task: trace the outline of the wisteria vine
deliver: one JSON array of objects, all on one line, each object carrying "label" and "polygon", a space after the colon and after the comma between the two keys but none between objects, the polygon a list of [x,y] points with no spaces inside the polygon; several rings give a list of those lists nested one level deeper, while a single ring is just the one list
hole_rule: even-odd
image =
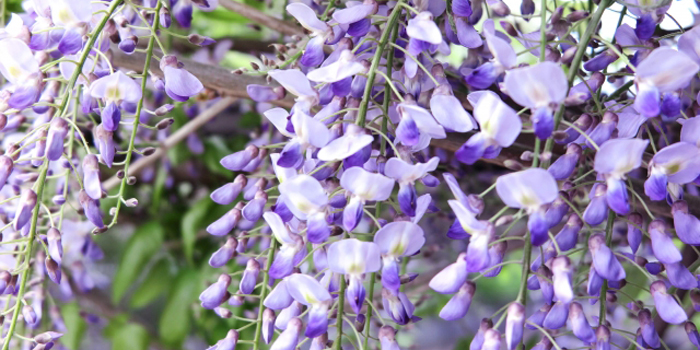
[{"label": "wisteria vine", "polygon": [[[232,180],[211,192],[211,200],[228,211],[205,228],[219,247],[207,262],[221,273],[209,277],[199,296],[202,308],[239,322],[210,349],[409,349],[421,318],[474,319],[469,350],[634,349],[700,349],[700,337],[692,317],[699,307],[700,236],[700,123],[699,110],[700,28],[683,28],[668,12],[671,1],[521,1],[517,10],[500,0],[285,1],[281,20],[239,2],[200,0],[23,1],[22,15],[13,13],[0,32],[0,123],[4,155],[0,156],[0,275],[2,350],[25,348],[40,350],[58,346],[66,326],[56,311],[49,280],[65,295],[89,291],[106,283],[90,266],[104,254],[91,237],[115,226],[124,207],[137,207],[139,199],[126,197],[142,161],[185,138],[193,154],[204,147],[194,132],[200,123],[189,124],[169,135],[170,113],[174,108],[212,108],[207,121],[239,97],[265,117],[246,147],[220,160]],[[216,40],[197,34],[182,35],[170,27],[191,28],[193,8],[210,12],[221,5],[281,33],[260,60],[227,73],[200,68],[217,60],[190,65],[164,38],[206,47]],[[504,268],[520,269],[515,298],[490,314],[477,314],[471,303],[492,298],[478,293],[482,279],[504,278]],[[605,14],[619,13],[614,33],[603,32]],[[436,316],[419,308],[431,299],[444,299]],[[243,87],[221,85],[221,80],[252,82]],[[667,32],[660,24],[670,18],[679,29]],[[137,68],[124,57],[141,57]],[[48,309],[51,327],[40,321]]]}]

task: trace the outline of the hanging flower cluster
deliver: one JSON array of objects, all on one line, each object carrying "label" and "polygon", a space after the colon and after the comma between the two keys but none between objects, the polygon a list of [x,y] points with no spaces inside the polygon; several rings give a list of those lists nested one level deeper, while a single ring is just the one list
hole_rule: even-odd
[{"label": "hanging flower cluster", "polygon": [[[67,0],[48,1],[28,0],[21,2],[26,12],[20,15],[13,13],[0,33],[0,136],[3,154],[0,158],[0,234],[0,291],[4,313],[0,320],[3,330],[2,349],[49,349],[57,345],[66,326],[53,300],[57,297],[64,299],[110,284],[108,277],[95,268],[95,262],[103,258],[103,252],[93,239],[91,233],[100,233],[115,225],[121,206],[134,207],[139,203],[135,198],[126,198],[125,186],[136,181],[127,169],[134,158],[151,155],[155,149],[138,145],[150,143],[173,122],[162,117],[174,107],[165,101],[166,96],[181,103],[203,91],[203,86],[174,56],[155,52],[160,28],[170,27],[170,2],[144,1],[137,4],[121,0],[98,2]],[[142,74],[114,67],[108,58],[115,49],[130,55],[137,51],[146,52],[147,57]],[[115,186],[104,188],[102,171],[122,166],[115,177],[119,190],[110,192]],[[180,1],[177,19],[186,22],[191,15],[191,4]],[[106,222],[101,202],[108,198],[116,198],[116,206],[110,209],[111,222]],[[162,76],[151,75],[149,71],[152,58],[160,61]],[[139,38],[146,39],[148,45],[138,48]],[[86,321],[97,321],[93,315],[85,314]],[[152,92],[153,99],[146,101],[146,94]],[[58,289],[44,282],[47,277]],[[50,324],[49,331],[40,332]]]},{"label": "hanging flower cluster", "polygon": [[[570,2],[558,7],[544,0],[538,16],[531,1],[523,1],[519,15],[511,16],[509,7],[502,1],[437,0],[380,2],[369,0],[338,3],[290,2],[285,10],[310,34],[254,69],[269,82],[246,87],[275,131],[220,161],[224,168],[240,174],[210,195],[217,204],[234,206],[206,229],[211,235],[227,237],[209,263],[224,271],[200,296],[202,306],[226,317],[228,309],[250,302],[259,310],[253,349],[265,343],[275,350],[294,350],[310,342],[310,349],[372,348],[399,349],[397,328],[420,321],[415,308],[427,298],[415,279],[422,279],[432,291],[449,296],[438,317],[452,322],[467,316],[482,322],[471,342],[470,350],[523,349],[541,339],[532,349],[595,348],[652,349],[700,346],[698,332],[687,316],[684,292],[698,289],[697,266],[683,258],[699,243],[698,211],[684,199],[684,191],[696,195],[699,176],[697,104],[698,29],[687,30],[677,38],[656,33],[669,5],[661,3],[626,3],[619,19],[634,17],[637,26],[620,25],[610,42],[598,33],[598,25],[611,2],[602,0],[591,14]],[[497,277],[505,266],[518,263],[522,269],[517,297],[493,315],[468,314],[472,301],[479,296],[477,279]],[[446,233],[424,217],[441,210],[454,220],[445,235],[467,247],[441,270],[430,272],[425,258],[432,249],[425,244]],[[500,174],[481,194],[465,190],[464,179],[476,175],[459,171],[482,161],[499,164],[514,172]],[[684,326],[687,340],[664,339],[656,330],[660,322]],[[212,349],[228,350],[247,343],[235,330]],[[457,67],[442,60],[460,47],[469,54]],[[634,271],[636,285],[642,291],[636,298],[625,291]],[[446,185],[452,194],[443,206],[436,191]],[[541,28],[530,32],[520,31],[537,18]]]}]

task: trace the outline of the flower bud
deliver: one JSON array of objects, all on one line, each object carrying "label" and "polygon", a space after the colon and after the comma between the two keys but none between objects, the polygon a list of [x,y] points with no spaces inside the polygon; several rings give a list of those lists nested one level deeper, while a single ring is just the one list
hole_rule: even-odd
[{"label": "flower bud", "polygon": [[24,189],[16,209],[14,222],[13,226],[14,230],[18,231],[24,227],[30,221],[32,213],[37,203],[37,195],[33,190],[29,189]]}]

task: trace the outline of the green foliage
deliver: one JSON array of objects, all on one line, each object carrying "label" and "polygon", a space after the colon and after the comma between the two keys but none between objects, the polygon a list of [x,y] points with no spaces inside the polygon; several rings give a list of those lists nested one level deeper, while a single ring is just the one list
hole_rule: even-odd
[{"label": "green foliage", "polygon": [[116,329],[112,338],[112,350],[122,350],[126,349],[133,350],[147,350],[150,342],[150,337],[147,331],[143,326],[133,323],[127,323]]},{"label": "green foliage", "polygon": [[216,174],[228,177],[232,177],[232,172],[223,167],[220,163],[220,160],[224,157],[234,152],[232,148],[228,145],[222,137],[214,136],[215,137],[210,137],[204,140],[205,148],[204,154],[202,156],[202,160],[207,169],[213,173]]},{"label": "green foliage", "polygon": [[207,197],[205,197],[194,204],[184,215],[181,222],[181,229],[184,252],[186,258],[191,264],[193,261],[193,254],[197,233],[207,225],[205,220],[215,204],[212,200]]},{"label": "green foliage", "polygon": [[84,319],[80,315],[80,307],[77,303],[73,302],[68,304],[64,304],[61,308],[61,315],[65,324],[67,329],[62,338],[60,343],[70,350],[78,350],[80,346],[84,334],[87,328],[87,324]]},{"label": "green foliage", "polygon": [[189,268],[181,271],[175,281],[164,310],[161,315],[159,322],[158,332],[162,341],[167,347],[179,348],[189,333],[192,325],[191,314],[191,306],[195,302],[200,291],[200,280],[198,272]]},{"label": "green foliage", "polygon": [[155,221],[151,221],[140,226],[130,238],[124,250],[113,283],[113,289],[112,300],[115,304],[119,302],[129,288],[138,277],[149,260],[161,247],[164,235],[164,231],[160,223]]},{"label": "green foliage", "polygon": [[172,280],[170,263],[166,259],[162,259],[153,265],[143,282],[134,292],[130,300],[130,306],[133,308],[141,308],[150,303],[163,293],[171,284]]}]

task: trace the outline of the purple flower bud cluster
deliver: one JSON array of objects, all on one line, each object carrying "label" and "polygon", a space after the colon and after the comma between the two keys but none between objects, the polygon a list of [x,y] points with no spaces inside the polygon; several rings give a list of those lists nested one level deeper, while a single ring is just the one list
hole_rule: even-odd
[{"label": "purple flower bud cluster", "polygon": [[[43,1],[27,0],[21,3],[26,13],[13,13],[0,29],[0,136],[2,140],[0,161],[0,291],[5,311],[0,319],[3,332],[2,349],[50,349],[58,344],[66,326],[53,305],[50,313],[44,313],[55,300],[66,300],[109,284],[109,278],[97,270],[95,263],[105,255],[90,234],[103,232],[116,223],[120,206],[135,207],[139,200],[125,198],[125,186],[136,178],[127,175],[130,163],[140,154],[147,156],[155,151],[148,148],[136,151],[140,144],[153,143],[162,122],[151,118],[164,116],[174,107],[165,101],[166,95],[176,102],[184,102],[203,91],[203,85],[172,55],[157,53],[154,46],[160,45],[159,28],[170,26],[170,9],[176,14],[179,22],[190,23],[192,3],[181,1],[172,9],[170,2],[144,1],[137,4],[121,0],[93,3],[74,0]],[[117,51],[127,54],[144,51],[147,58],[141,74],[114,66],[110,58]],[[101,202],[108,197],[116,199],[116,207],[111,209],[111,222],[106,222]],[[149,64],[153,58],[160,60],[162,77],[152,75]],[[105,181],[113,166],[124,166],[110,186]],[[196,45],[213,44],[212,39],[192,34]],[[196,2],[201,7],[212,10],[217,4]],[[139,38],[148,42],[146,46],[139,46]],[[145,99],[150,90],[154,98]],[[41,333],[47,326],[54,330]],[[2,4],[4,17],[7,4]],[[147,83],[155,79],[153,88]]]},{"label": "purple flower bud cluster", "polygon": [[[626,3],[619,22],[627,15],[636,19],[636,28],[624,23],[609,35],[597,29],[611,2],[600,0],[592,13],[544,2],[536,21],[534,2],[524,0],[516,16],[505,2],[468,0],[330,2],[327,7],[305,1],[288,3],[286,10],[309,34],[292,45],[276,45],[278,55],[252,67],[269,82],[246,87],[272,132],[254,140],[242,150],[220,159],[223,166],[236,174],[233,181],[211,192],[212,201],[233,207],[206,229],[212,236],[223,236],[221,248],[211,256],[210,265],[224,271],[200,296],[202,307],[216,311],[249,303],[258,311],[253,348],[294,349],[309,341],[312,349],[379,346],[383,349],[398,349],[403,326],[421,321],[415,309],[437,294],[426,293],[421,283],[446,298],[437,316],[448,321],[467,319],[482,321],[473,334],[470,350],[526,349],[581,348],[695,348],[699,338],[683,299],[688,290],[697,298],[699,261],[692,262],[694,246],[700,244],[697,187],[700,182],[697,117],[698,29],[687,30],[677,38],[657,33],[669,5]],[[513,264],[521,270],[514,298],[490,316],[468,311],[474,301],[494,301],[479,293],[479,279],[501,277]],[[667,325],[685,325],[686,339],[665,337]],[[489,183],[483,191],[465,190],[465,184],[478,177]],[[445,242],[444,233],[462,251],[450,257],[451,249],[427,242]],[[216,349],[237,341],[238,334],[221,339]],[[431,273],[431,261],[445,264]],[[502,166],[483,170],[484,162]],[[444,184],[453,196],[445,199]],[[440,258],[431,257],[441,248]]]}]

